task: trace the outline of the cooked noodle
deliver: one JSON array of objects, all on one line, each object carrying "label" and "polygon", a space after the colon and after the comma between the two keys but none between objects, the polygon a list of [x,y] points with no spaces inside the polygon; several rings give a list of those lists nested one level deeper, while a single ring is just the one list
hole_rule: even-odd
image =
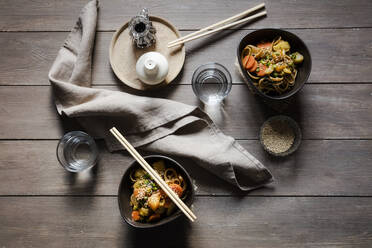
[{"label": "cooked noodle", "polygon": [[[133,170],[130,174],[130,178],[133,182],[133,192],[130,198],[130,204],[132,207],[132,218],[134,221],[145,222],[151,222],[159,220],[163,216],[170,215],[175,208],[174,204],[143,169],[139,168],[140,169]],[[170,167],[166,168],[164,161],[159,161],[152,164],[152,166],[155,170],[169,186],[172,190],[176,192],[181,199],[185,199],[187,196],[184,192],[186,191],[187,187],[186,183],[182,176],[175,169]]]},{"label": "cooked noodle", "polygon": [[288,42],[281,39],[281,37],[277,37],[271,42],[261,43],[256,46],[252,45],[247,45],[243,50],[241,56],[244,68],[247,70],[247,74],[254,80],[254,84],[259,90],[265,94],[274,95],[280,95],[289,91],[294,87],[297,74],[297,70],[296,65],[302,63],[304,57],[299,53],[297,52],[290,54],[290,46]]}]

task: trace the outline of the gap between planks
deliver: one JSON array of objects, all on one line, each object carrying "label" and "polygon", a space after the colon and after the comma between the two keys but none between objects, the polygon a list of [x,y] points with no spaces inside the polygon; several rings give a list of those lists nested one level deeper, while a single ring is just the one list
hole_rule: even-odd
[{"label": "gap between planks", "polygon": [[[371,82],[306,82],[305,86],[306,85],[356,85],[358,84],[363,85],[367,85],[372,84],[372,80]],[[31,84],[33,85],[27,84],[19,84],[15,85],[9,84],[0,84],[0,88],[2,86],[12,87],[10,86],[23,86],[21,87],[30,86],[50,86],[52,85],[38,84]],[[91,86],[117,86],[117,84],[94,84]],[[240,82],[232,82],[233,85],[246,85],[246,83]],[[178,84],[173,84],[176,85],[191,85],[191,83],[176,83]]]},{"label": "gap between planks", "polygon": [[[245,193],[239,194],[196,194],[195,197],[204,198],[208,197],[231,198],[239,197],[240,198],[244,197],[245,198],[301,198],[357,198],[372,198],[372,195],[249,195],[249,192]],[[20,198],[24,197],[31,198],[52,198],[50,197],[59,198],[64,198],[68,197],[75,198],[84,198],[82,197],[89,198],[117,198],[117,195],[70,195],[67,194],[63,195],[0,195],[0,198],[14,198],[18,197]]]},{"label": "gap between planks", "polygon": [[[372,81],[368,82],[357,82],[353,81],[355,82],[306,82],[305,86],[306,85],[368,85],[372,84]],[[27,84],[16,84],[18,85],[10,84],[0,84],[0,87],[34,87],[36,86],[41,87],[39,86],[48,87],[52,85],[38,84],[31,84],[33,85]],[[116,86],[119,84],[92,84],[93,87],[97,86],[98,87],[102,87],[100,86],[107,87],[112,86]],[[172,87],[180,85],[190,85],[191,87],[191,83],[177,83],[170,86]],[[246,83],[242,82],[232,82],[233,85],[246,85]]]},{"label": "gap between planks", "polygon": [[[297,27],[293,28],[285,27],[280,27],[280,29],[291,30],[331,30],[348,29],[352,30],[357,29],[371,29],[372,27],[372,26],[364,27],[355,26],[351,27],[301,27]],[[44,33],[53,32],[64,33],[68,33],[72,30],[0,30],[0,33],[29,33],[40,32]],[[247,28],[229,28],[224,30],[245,30],[250,31],[259,30],[260,28],[253,29]],[[116,30],[114,29],[109,29],[105,30],[98,30],[95,32],[99,33],[103,33],[116,32]],[[197,31],[200,29],[179,29],[179,31]]]},{"label": "gap between planks", "polygon": [[[308,141],[313,141],[311,140],[318,141],[323,141],[321,140],[330,141],[343,141],[341,140],[350,141],[367,141],[372,140],[372,138],[304,138],[301,140]],[[4,139],[0,138],[0,142],[3,141],[58,141],[61,139],[50,138],[52,139],[38,139],[40,138],[32,139],[19,139],[15,138],[11,139]],[[256,138],[249,138],[243,139],[235,138],[236,141],[254,141],[254,140],[258,141],[260,139]],[[97,140],[104,140],[101,138],[94,138]]]}]

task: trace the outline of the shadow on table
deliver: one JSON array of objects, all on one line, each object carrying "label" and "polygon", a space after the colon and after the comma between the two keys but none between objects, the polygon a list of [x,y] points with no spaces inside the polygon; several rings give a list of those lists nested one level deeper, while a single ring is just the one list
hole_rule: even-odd
[{"label": "shadow on table", "polygon": [[59,115],[55,106],[54,97],[52,89],[52,87],[50,87],[50,95],[49,100],[51,108],[54,110],[55,114],[60,121],[58,122],[59,124],[58,130],[61,130],[60,134],[61,138],[65,133],[72,131],[79,130],[83,130],[80,124],[73,118],[69,118],[63,115]]},{"label": "shadow on table", "polygon": [[[95,195],[96,193],[97,186],[98,164],[96,166],[83,172],[75,173],[65,171],[64,180],[67,185],[68,185],[67,190],[67,195],[75,195],[79,196],[84,195]],[[70,205],[73,210],[80,214],[81,214],[81,211],[85,212],[92,208],[94,208],[94,204],[96,200],[94,197],[88,197],[85,199],[86,203],[84,203],[83,207],[76,207],[76,201],[74,197],[66,197],[65,199],[67,204]]]},{"label": "shadow on table", "polygon": [[183,216],[172,222],[160,227],[148,229],[139,229],[128,226],[126,228],[123,222],[123,227],[119,231],[125,233],[120,233],[119,237],[125,237],[125,239],[119,240],[118,247],[175,247],[179,248],[184,247],[189,247],[189,242],[191,227],[192,224]]},{"label": "shadow on table", "polygon": [[[280,187],[291,187],[284,182],[295,182],[301,165],[301,157],[303,157],[301,149],[301,143],[297,151],[286,157],[276,157],[271,155],[264,151],[257,140],[258,146],[253,149],[253,155],[257,157],[272,173],[275,179],[274,186],[270,190],[270,186],[255,191],[256,194],[265,194],[276,191],[281,192]],[[259,96],[251,94],[247,101],[254,107],[251,111],[255,108],[259,109],[253,113],[259,113],[260,117],[255,120],[257,120],[254,126],[260,127],[269,117],[277,115],[286,115],[294,119],[299,125],[303,135],[304,133],[303,124],[306,120],[306,116],[303,116],[303,101],[302,99],[304,95],[302,92],[306,90],[306,84],[304,89],[291,98],[290,100],[285,102],[278,106],[273,106],[268,103],[263,101]],[[257,137],[259,133],[259,129],[257,129]]]},{"label": "shadow on table", "polygon": [[[138,90],[130,87],[123,83],[115,74],[111,69],[111,76],[116,83],[117,83],[116,86],[113,86],[113,90],[117,90],[130,94],[139,96],[143,96],[159,98],[171,99],[171,95],[172,95],[174,90],[179,86],[183,76],[184,70],[185,69],[182,69],[175,79],[168,85],[161,86],[158,88],[151,89],[147,90]],[[101,87],[106,89],[109,87]]]}]

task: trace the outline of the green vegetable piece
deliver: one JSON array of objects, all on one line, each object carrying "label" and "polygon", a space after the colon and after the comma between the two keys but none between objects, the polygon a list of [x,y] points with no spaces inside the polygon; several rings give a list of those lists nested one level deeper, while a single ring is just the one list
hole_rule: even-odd
[{"label": "green vegetable piece", "polygon": [[284,40],[280,41],[274,46],[273,45],[273,50],[276,51],[284,50],[284,51],[288,52],[290,50],[290,46],[288,42],[286,41],[282,41]]},{"label": "green vegetable piece", "polygon": [[304,58],[303,55],[297,52],[295,54],[295,58],[293,60],[295,64],[299,64],[303,62]]},{"label": "green vegetable piece", "polygon": [[142,216],[148,216],[149,214],[149,209],[145,208],[141,208],[139,211],[139,214]]}]

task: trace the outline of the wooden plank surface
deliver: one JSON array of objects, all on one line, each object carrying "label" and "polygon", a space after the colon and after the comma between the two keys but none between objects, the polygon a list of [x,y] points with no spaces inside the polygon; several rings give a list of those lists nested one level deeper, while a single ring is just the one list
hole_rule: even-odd
[{"label": "wooden plank surface", "polygon": [[255,197],[247,197],[243,198],[229,197],[208,198],[202,197],[196,198],[193,210],[199,218],[195,223],[191,224],[184,217],[164,227],[150,230],[135,230],[127,226],[119,216],[116,197],[4,197],[0,199],[0,231],[2,236],[0,243],[1,247],[164,247],[260,247],[264,248],[281,247],[286,248],[309,247],[370,247],[372,240],[372,198],[342,198],[334,197],[330,198],[316,197],[273,197],[269,198]]},{"label": "wooden plank surface", "polygon": [[[139,1],[101,0],[100,4],[98,28],[102,30],[115,30],[123,23],[139,12],[141,8],[146,7],[150,9],[150,14],[163,17],[169,20],[181,29],[197,29],[231,16],[262,2],[257,0],[252,1],[236,0],[199,1],[195,0],[186,1],[178,0],[157,1],[147,0]],[[334,1],[330,0],[324,1],[318,0],[309,2],[305,0],[290,1],[282,0],[266,0],[268,17],[245,27],[254,28],[272,27],[283,28],[311,28],[372,27],[372,2],[367,0],[361,0],[357,2],[350,0]],[[88,0],[36,1],[12,0],[11,2],[3,0],[0,4],[0,31],[68,31],[73,25],[80,10]],[[353,16],[349,13],[358,13]]]},{"label": "wooden plank surface", "polygon": [[[264,188],[250,192],[249,195],[269,195],[282,196],[295,195],[299,196],[310,195],[332,196],[336,195],[349,196],[372,196],[372,171],[369,167],[372,163],[372,140],[304,140],[299,149],[294,155],[286,159],[275,159],[264,152],[257,140],[238,141],[269,169],[275,177],[275,182]],[[110,154],[104,146],[103,141],[98,142],[100,153],[100,161],[96,169],[90,172],[79,175],[66,172],[59,164],[55,155],[55,151],[58,141],[0,141],[0,195],[116,195],[122,175],[133,159],[123,152]],[[243,195],[245,194],[199,167],[190,160],[175,158],[187,169],[194,181],[197,195]]]},{"label": "wooden plank surface", "polygon": [[[307,43],[311,52],[313,63],[313,67],[309,82],[314,83],[334,82],[351,83],[371,83],[370,70],[370,64],[372,64],[372,42],[370,38],[372,34],[372,29],[343,29],[329,30],[317,29],[312,31],[297,29],[291,31],[298,35]],[[0,33],[0,85],[49,85],[47,73],[56,56],[59,49],[68,33],[63,32],[28,32],[26,33]],[[235,67],[236,53],[236,48],[242,37],[252,30],[243,31],[226,31],[211,37],[192,42],[187,44],[187,57],[184,68],[180,76],[172,83],[190,84],[192,74],[197,67],[208,62],[217,62],[226,66],[232,75],[234,83],[243,83],[242,79]],[[122,84],[114,75],[109,64],[108,49],[113,32],[99,32],[96,38],[95,54],[93,64],[93,84],[106,85],[113,85]],[[189,32],[181,32],[185,34]]]},{"label": "wooden plank surface", "polygon": [[[372,139],[371,125],[372,121],[372,85],[339,85],[328,84],[324,85],[306,85],[285,113],[291,116],[299,122],[305,139]],[[75,127],[70,126],[70,120],[62,121],[56,112],[52,99],[50,86],[2,86],[0,92],[0,139],[59,139],[65,131]],[[222,109],[206,109],[222,130],[227,134],[239,139],[254,139],[258,137],[259,128],[267,118],[276,113],[254,96],[253,96],[246,85],[234,85],[230,94],[227,98]],[[194,105],[199,103],[189,85],[174,85],[158,91],[142,93],[150,96],[166,98]],[[110,86],[101,88],[117,90],[120,88]],[[124,87],[120,90],[129,90]]]},{"label": "wooden plank surface", "polygon": [[[256,190],[246,195],[195,165],[189,160],[177,158],[191,174],[197,187],[197,196],[193,209],[199,218],[195,224],[190,224],[184,217],[169,225],[155,230],[134,230],[121,221],[116,199],[117,188],[123,172],[132,159],[124,152],[108,153],[101,139],[98,143],[102,160],[94,170],[84,174],[72,174],[65,171],[57,162],[55,151],[58,140],[66,131],[80,129],[75,121],[59,117],[55,110],[47,76],[48,71],[69,31],[74,24],[81,7],[89,0],[44,1],[0,0],[0,243],[0,247],[186,247],[372,247],[372,169],[372,81],[370,75],[372,60],[372,2],[368,0],[313,1],[299,0],[265,0],[269,17],[187,44],[187,59],[181,76],[169,87],[155,92],[139,93],[121,85],[112,72],[108,60],[108,47],[114,30],[144,7],[149,7],[150,14],[167,18],[185,34],[223,19],[261,2],[259,1],[230,0],[200,1],[193,0],[141,1],[101,0],[93,67],[93,84],[101,88],[126,91],[135,94],[167,98],[193,105],[199,104],[189,85],[193,71],[200,65],[209,62],[218,62],[230,69],[234,84],[222,110],[205,109],[225,133],[239,139],[240,143],[270,169],[277,181],[267,187]],[[288,29],[301,37],[308,44],[313,60],[313,69],[308,83],[285,112],[298,121],[302,129],[304,139],[298,151],[288,158],[275,159],[265,153],[257,140],[259,126],[269,117],[277,113],[251,94],[234,67],[237,44],[244,35],[255,29],[270,27]]]}]

